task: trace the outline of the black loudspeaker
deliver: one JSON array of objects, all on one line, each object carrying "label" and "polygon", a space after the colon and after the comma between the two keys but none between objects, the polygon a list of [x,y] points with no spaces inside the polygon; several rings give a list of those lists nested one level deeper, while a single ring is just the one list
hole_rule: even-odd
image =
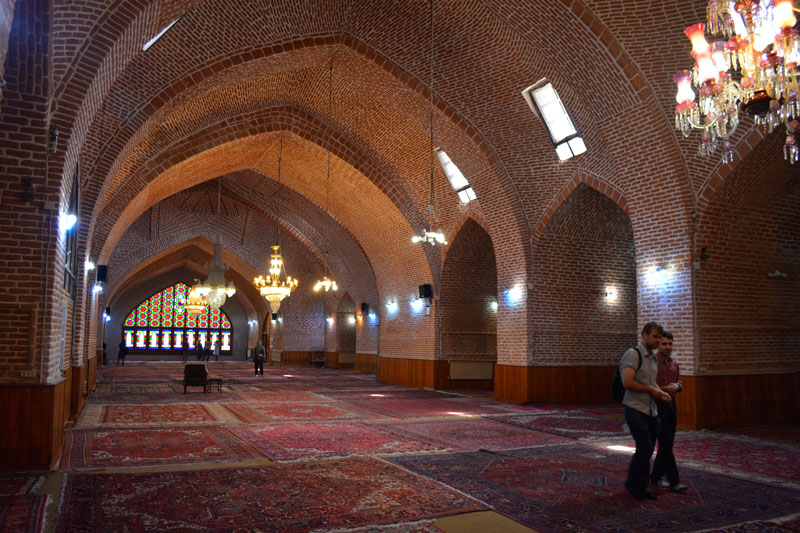
[{"label": "black loudspeaker", "polygon": [[361,305],[361,313],[363,314],[367,314],[369,311],[369,307],[368,303],[364,302],[362,302]]},{"label": "black loudspeaker", "polygon": [[423,284],[418,287],[419,293],[419,299],[432,299],[433,295],[432,284]]},{"label": "black loudspeaker", "polygon": [[271,319],[273,320],[277,320],[278,316],[278,314],[276,313],[272,313],[271,315]]},{"label": "black loudspeaker", "polygon": [[99,282],[107,282],[108,270],[108,266],[106,265],[99,265],[97,266],[97,270],[96,281]]},{"label": "black loudspeaker", "polygon": [[110,307],[106,307],[105,312],[106,316],[110,317],[111,315],[111,311]]}]

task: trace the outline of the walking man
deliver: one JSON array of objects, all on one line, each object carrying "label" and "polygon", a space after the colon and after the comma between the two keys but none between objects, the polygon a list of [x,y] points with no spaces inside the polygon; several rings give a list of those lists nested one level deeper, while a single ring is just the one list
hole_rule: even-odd
[{"label": "walking man", "polygon": [[259,340],[256,346],[253,351],[253,357],[255,372],[256,376],[260,375],[263,376],[263,371],[264,363],[266,356],[266,351],[263,345],[262,341]]},{"label": "walking man", "polygon": [[656,399],[669,403],[672,398],[659,388],[656,380],[658,372],[658,364],[653,350],[659,346],[663,327],[655,322],[649,322],[643,327],[641,344],[626,351],[622,358],[619,367],[623,385],[626,390],[623,400],[626,421],[636,445],[636,450],[630,462],[625,488],[636,500],[657,499],[655,495],[647,489],[650,476],[650,458],[653,452],[658,433],[659,423]]},{"label": "walking man", "polygon": [[[671,332],[663,331],[656,356],[658,367],[657,384],[661,389],[669,394],[672,401],[668,402],[656,400],[660,421],[660,427],[657,439],[658,443],[658,449],[650,479],[653,484],[663,488],[668,488],[674,492],[684,492],[689,488],[681,483],[673,451],[677,422],[677,410],[675,404],[675,397],[682,389],[682,384],[680,380],[678,363],[671,357],[673,349],[673,336]],[[667,482],[662,479],[666,473]]]}]

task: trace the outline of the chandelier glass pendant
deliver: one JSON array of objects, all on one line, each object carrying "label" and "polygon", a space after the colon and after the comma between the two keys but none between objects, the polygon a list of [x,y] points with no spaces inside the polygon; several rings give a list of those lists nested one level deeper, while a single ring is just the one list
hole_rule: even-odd
[{"label": "chandelier glass pendant", "polygon": [[[330,182],[331,160],[331,134],[329,125],[328,137],[327,156],[327,172],[326,191],[325,220],[325,268],[328,268],[329,227],[329,198]],[[313,288],[316,293],[322,290],[329,292],[330,290],[337,291],[338,287],[335,281],[329,278],[326,273],[322,280],[317,281]],[[332,112],[332,80],[333,58],[331,58],[331,62],[329,67],[328,94],[328,118],[330,123]]]},{"label": "chandelier glass pendant", "polygon": [[228,267],[222,260],[222,248],[220,242],[221,228],[220,230],[221,206],[221,180],[218,180],[217,239],[214,245],[214,250],[211,262],[205,265],[209,272],[209,275],[205,282],[197,286],[197,290],[205,299],[210,307],[214,310],[218,310],[225,302],[227,298],[235,294],[236,288],[232,282],[226,284],[224,274]]},{"label": "chandelier glass pendant", "polygon": [[194,316],[202,314],[208,306],[208,304],[199,289],[200,285],[199,280],[195,279],[195,284],[190,289],[187,298],[178,303],[183,307],[189,315]]},{"label": "chandelier glass pendant", "polygon": [[729,140],[739,122],[739,111],[752,116],[756,124],[765,127],[770,134],[782,124],[786,127],[786,138],[783,150],[785,159],[794,164],[800,157],[796,136],[800,126],[800,105],[798,95],[800,44],[792,0],[709,0],[707,10],[707,24],[699,23],[684,30],[691,41],[695,64],[692,70],[679,71],[673,78],[677,86],[676,128],[687,137],[693,128],[702,130],[699,154],[710,155],[722,141],[723,149],[722,162],[732,162],[734,147]]},{"label": "chandelier glass pendant", "polygon": [[448,244],[441,229],[433,231],[434,217],[434,125],[433,103],[434,61],[434,21],[433,0],[430,0],[430,30],[430,95],[429,110],[430,132],[430,169],[429,210],[431,229],[423,229],[419,235],[414,235],[411,239],[413,243],[426,243],[432,246]]},{"label": "chandelier glass pendant", "polygon": [[[280,229],[278,225],[277,234],[279,243],[271,247],[273,251],[271,255],[269,274],[267,278],[260,276],[254,279],[253,283],[263,297],[269,302],[270,308],[272,313],[276,313],[279,309],[282,301],[291,294],[292,290],[296,289],[299,283],[298,279],[292,277],[287,274],[284,281],[281,280],[281,272],[285,274],[285,270],[280,250]],[[277,220],[280,221],[280,198],[281,176],[282,146],[283,135],[281,134],[280,139],[280,143],[278,167],[278,191],[277,195],[278,209],[278,213]]]}]

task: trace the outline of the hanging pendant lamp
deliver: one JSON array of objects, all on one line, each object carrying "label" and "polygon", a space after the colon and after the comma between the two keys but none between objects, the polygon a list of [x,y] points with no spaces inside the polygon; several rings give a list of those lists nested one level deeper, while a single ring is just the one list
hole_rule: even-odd
[{"label": "hanging pendant lamp", "polygon": [[[281,272],[285,272],[283,261],[280,251],[280,229],[278,225],[277,233],[277,237],[278,243],[271,247],[273,251],[271,255],[269,273],[267,277],[261,276],[254,279],[253,283],[263,297],[269,302],[270,308],[272,313],[276,313],[279,309],[282,301],[291,294],[292,290],[296,289],[299,283],[298,279],[290,277],[287,273],[284,281],[281,280]],[[278,187],[277,200],[278,204],[277,213],[278,224],[280,221],[280,197],[283,135],[281,133],[278,167]]]},{"label": "hanging pendant lamp", "polygon": [[233,283],[225,283],[224,273],[229,267],[222,261],[221,230],[220,226],[221,212],[221,178],[218,183],[217,237],[211,262],[205,265],[209,272],[209,275],[205,282],[199,285],[197,289],[213,310],[218,310],[225,302],[227,298],[235,294],[236,289]]},{"label": "hanging pendant lamp", "polygon": [[434,76],[434,21],[433,0],[430,0],[430,95],[429,110],[430,132],[430,178],[429,201],[430,229],[423,229],[419,235],[414,235],[411,239],[413,243],[426,243],[432,246],[440,245],[444,246],[448,244],[441,229],[437,230],[433,230],[435,219],[434,207],[435,203],[434,192],[434,123],[433,98]]},{"label": "hanging pendant lamp", "polygon": [[[329,69],[328,92],[328,116],[329,124],[327,154],[327,179],[326,183],[325,226],[325,263],[324,268],[328,270],[329,225],[329,216],[330,218],[329,205],[330,175],[331,169],[331,137],[330,126],[332,111],[332,81],[333,59],[332,57]],[[330,290],[337,291],[338,288],[336,282],[326,274],[322,280],[317,281],[313,288],[316,293],[322,290],[329,292]]]}]

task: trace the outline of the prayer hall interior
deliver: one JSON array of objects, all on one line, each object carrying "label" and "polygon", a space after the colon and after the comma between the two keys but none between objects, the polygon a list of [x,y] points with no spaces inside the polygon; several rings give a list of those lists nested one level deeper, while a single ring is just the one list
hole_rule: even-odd
[{"label": "prayer hall interior", "polygon": [[[0,531],[138,530],[443,531],[800,530],[800,191],[799,14],[797,0],[553,0],[0,0],[0,414]],[[608,389],[621,357],[651,320],[672,332],[683,388],[676,398],[679,429],[674,450],[688,493],[657,492],[657,502],[634,501],[622,487],[634,442]],[[184,388],[185,365],[205,364],[211,378]],[[263,377],[251,361],[259,342],[266,347]]]}]

